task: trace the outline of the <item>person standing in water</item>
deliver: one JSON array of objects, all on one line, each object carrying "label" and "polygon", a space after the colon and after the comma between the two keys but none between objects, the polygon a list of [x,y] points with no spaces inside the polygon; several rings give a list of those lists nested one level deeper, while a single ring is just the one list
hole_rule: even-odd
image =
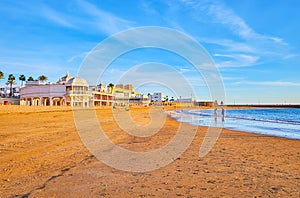
[{"label": "person standing in water", "polygon": [[218,112],[217,113],[218,109],[217,108],[218,104],[216,100],[214,103],[214,114],[215,122],[217,125]]},{"label": "person standing in water", "polygon": [[225,120],[225,112],[224,105],[223,101],[221,101],[221,105],[222,111],[221,109],[222,119],[223,124]]}]

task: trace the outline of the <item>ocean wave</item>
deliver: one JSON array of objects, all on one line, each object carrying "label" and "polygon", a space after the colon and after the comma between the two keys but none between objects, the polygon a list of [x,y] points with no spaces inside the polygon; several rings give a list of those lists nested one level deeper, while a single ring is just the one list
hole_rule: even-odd
[{"label": "ocean wave", "polygon": [[[283,109],[278,110],[270,109],[251,109],[247,110],[243,109],[244,110],[227,110],[225,114],[225,119],[221,119],[221,113],[219,110],[216,118],[213,110],[179,110],[171,111],[167,112],[170,116],[180,122],[184,122],[189,123],[193,125],[214,127],[218,127],[242,131],[281,137],[295,139],[300,139],[300,122],[297,120],[300,120],[300,109],[296,110],[290,109],[285,110]],[[286,118],[284,120],[280,118]]]},{"label": "ocean wave", "polygon": [[[227,112],[225,116],[225,120],[227,118],[235,119],[239,119],[253,121],[267,122],[272,123],[288,124],[295,125],[300,125],[300,122],[292,120],[287,120],[275,119],[271,119],[255,117],[248,116],[236,115],[231,115],[229,111],[229,113]],[[187,114],[201,116],[209,117],[213,117],[215,116],[213,112],[203,112],[192,110],[188,111],[184,111],[182,112]],[[222,115],[221,114],[218,110],[218,116]]]}]

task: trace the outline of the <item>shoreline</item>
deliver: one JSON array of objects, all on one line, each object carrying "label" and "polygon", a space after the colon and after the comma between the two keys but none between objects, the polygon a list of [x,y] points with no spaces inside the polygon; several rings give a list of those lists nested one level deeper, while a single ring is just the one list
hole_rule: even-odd
[{"label": "shoreline", "polygon": [[[0,107],[0,116],[1,114],[12,113],[38,113],[61,112],[72,112],[76,110],[77,109],[73,109],[73,107],[69,106],[30,106],[8,105],[3,105],[1,106]],[[261,109],[269,108],[273,109],[288,108],[298,108],[294,106],[299,106],[300,109],[300,105],[290,105],[286,106],[272,105],[265,105],[261,106],[251,105],[225,105],[225,110],[238,109],[253,109],[259,108],[257,109],[263,108]],[[168,111],[181,110],[213,110],[213,108],[209,107],[199,107],[201,108],[193,107],[186,107],[174,109],[174,107],[170,106],[152,106],[155,108],[162,108],[166,112],[168,116],[171,116],[167,113]],[[259,135],[264,135],[272,137],[289,139],[294,140],[300,140],[300,139],[280,136],[258,133],[251,131],[242,130],[229,128],[225,127],[219,127],[219,128],[245,133],[251,133]],[[91,110],[95,111],[100,110],[110,110],[113,108],[111,107],[91,107],[89,108],[84,108],[87,110]],[[135,107],[131,107],[128,109],[134,110],[138,109],[151,108],[149,107],[145,107],[133,106]],[[121,110],[126,108],[124,107],[120,107],[116,109],[114,110]],[[183,123],[172,117],[170,118],[173,119],[180,123]],[[202,125],[196,125],[199,126],[203,127],[207,127],[209,126]],[[221,108],[220,106],[219,109]]]},{"label": "shoreline", "polygon": [[[70,106],[30,106],[8,105],[3,105],[1,106],[0,107],[0,116],[1,114],[14,113],[26,113],[24,114],[33,113],[38,113],[61,112],[72,112],[77,110]],[[230,106],[225,105],[225,110],[238,109],[250,109],[255,108],[253,109],[259,108],[257,109],[263,108],[261,109],[269,108],[273,109],[288,108],[298,108],[293,105],[287,105],[290,107],[283,106],[279,107],[278,105],[265,105],[261,106],[249,105],[228,105]],[[168,111],[183,110],[213,110],[213,108],[209,107],[199,107],[201,108],[193,107],[185,107],[178,109],[174,109],[174,107],[166,106],[154,106],[154,108],[163,108],[163,109],[168,116],[172,119],[176,120],[177,122],[182,123],[175,118],[170,117]],[[294,140],[300,140],[300,139],[280,136],[258,133],[251,131],[242,130],[229,128],[225,127],[219,127],[219,128],[245,133],[251,133],[259,135],[264,135],[272,137],[289,139]],[[110,110],[113,108],[109,107],[92,107],[88,108],[84,108],[87,110],[97,111],[98,110]],[[143,107],[136,106],[128,108],[132,110],[149,108],[151,107]],[[120,107],[116,109],[114,110],[121,110],[126,108],[124,107]],[[209,127],[205,125],[198,125],[196,126],[205,127]],[[300,105],[295,105],[299,106],[300,109]],[[219,109],[221,108],[220,106]]]},{"label": "shoreline", "polygon": [[[273,137],[277,137],[295,140],[300,140],[300,137],[296,131],[300,129],[294,128],[292,129],[295,131],[291,132],[284,132],[284,128],[277,128],[280,127],[284,127],[282,121],[278,122],[275,120],[266,119],[268,120],[257,119],[253,119],[258,117],[253,117],[252,119],[248,118],[246,120],[242,117],[235,117],[237,116],[231,117],[232,116],[222,118],[221,116],[215,117],[215,121],[213,117],[205,116],[188,112],[194,110],[190,109],[184,109],[179,112],[173,112],[178,110],[171,110],[167,111],[167,115],[179,122],[188,123],[192,125],[197,126],[215,127],[225,129],[238,131],[248,133],[260,134]],[[281,108],[268,108],[270,107],[262,108],[250,108],[244,107],[246,108],[223,108],[228,111],[233,110],[246,110],[255,109],[259,110],[268,109],[283,109]],[[193,111],[202,111],[208,110],[213,111],[213,109],[196,109]],[[269,125],[269,129],[266,124],[278,124],[278,126],[273,126]],[[300,125],[300,123],[294,123],[289,127]],[[261,128],[262,122],[264,129]],[[199,122],[195,122],[194,120],[199,120]],[[193,116],[191,120],[190,116]],[[186,113],[185,110],[188,110]],[[293,130],[290,128],[290,131]],[[220,107],[218,110],[220,111]],[[238,119],[241,118],[241,120]]]},{"label": "shoreline", "polygon": [[300,108],[300,105],[294,105],[290,104],[286,105],[282,104],[268,105],[261,104],[263,105],[226,105],[227,107],[232,108],[248,108],[246,107],[253,108]]},{"label": "shoreline", "polygon": [[[199,148],[202,143],[207,131],[207,127],[197,126],[197,134],[188,149],[177,159],[169,165],[153,171],[142,173],[125,172],[114,169],[98,161],[86,148],[81,141],[75,127],[72,110],[60,111],[21,113],[8,113],[0,114],[0,120],[5,123],[2,127],[0,149],[0,175],[1,197],[28,195],[32,197],[67,196],[103,196],[112,197],[121,195],[125,197],[140,196],[188,196],[192,197],[205,196],[215,197],[220,196],[236,197],[237,195],[250,196],[284,196],[299,197],[298,189],[300,176],[299,170],[300,160],[300,142],[295,140],[224,129],[214,147],[206,156],[201,158],[198,156]],[[97,109],[96,113],[109,137],[114,143],[127,149],[139,152],[156,149],[166,144],[175,134],[180,123],[166,116],[165,126],[156,135],[146,138],[137,138],[123,132],[112,118],[112,109]],[[145,125],[149,121],[148,108],[132,108],[129,112],[131,116],[138,124]],[[123,110],[119,108],[116,112]]]}]

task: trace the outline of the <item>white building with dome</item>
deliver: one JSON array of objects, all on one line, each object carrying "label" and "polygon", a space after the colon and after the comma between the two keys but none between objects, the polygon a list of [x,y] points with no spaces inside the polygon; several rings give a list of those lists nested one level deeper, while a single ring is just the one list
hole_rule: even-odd
[{"label": "white building with dome", "polygon": [[48,83],[46,84],[39,81],[30,81],[26,82],[26,86],[21,88],[20,93],[20,105],[27,106],[80,106],[84,107],[95,106],[112,106],[113,96],[111,93],[108,93],[95,89],[92,91],[89,90],[89,86],[86,81],[82,78],[78,77],[72,77],[68,74],[60,79],[57,83]]},{"label": "white building with dome", "polygon": [[66,82],[65,87],[65,92],[66,90],[65,97],[65,102],[67,106],[80,106],[87,107],[92,105],[91,102],[92,95],[90,91],[89,90],[89,86],[86,81],[82,78],[78,77],[73,77]]}]

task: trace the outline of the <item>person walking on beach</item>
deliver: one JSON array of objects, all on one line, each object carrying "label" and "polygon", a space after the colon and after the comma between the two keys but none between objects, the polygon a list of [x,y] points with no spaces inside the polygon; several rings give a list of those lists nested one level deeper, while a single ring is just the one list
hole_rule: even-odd
[{"label": "person walking on beach", "polygon": [[226,121],[225,120],[225,110],[223,106],[222,107],[221,113],[222,115],[222,122]]},{"label": "person walking on beach", "polygon": [[217,122],[218,112],[217,111],[217,107],[215,107],[214,110],[214,114],[215,122]]}]

